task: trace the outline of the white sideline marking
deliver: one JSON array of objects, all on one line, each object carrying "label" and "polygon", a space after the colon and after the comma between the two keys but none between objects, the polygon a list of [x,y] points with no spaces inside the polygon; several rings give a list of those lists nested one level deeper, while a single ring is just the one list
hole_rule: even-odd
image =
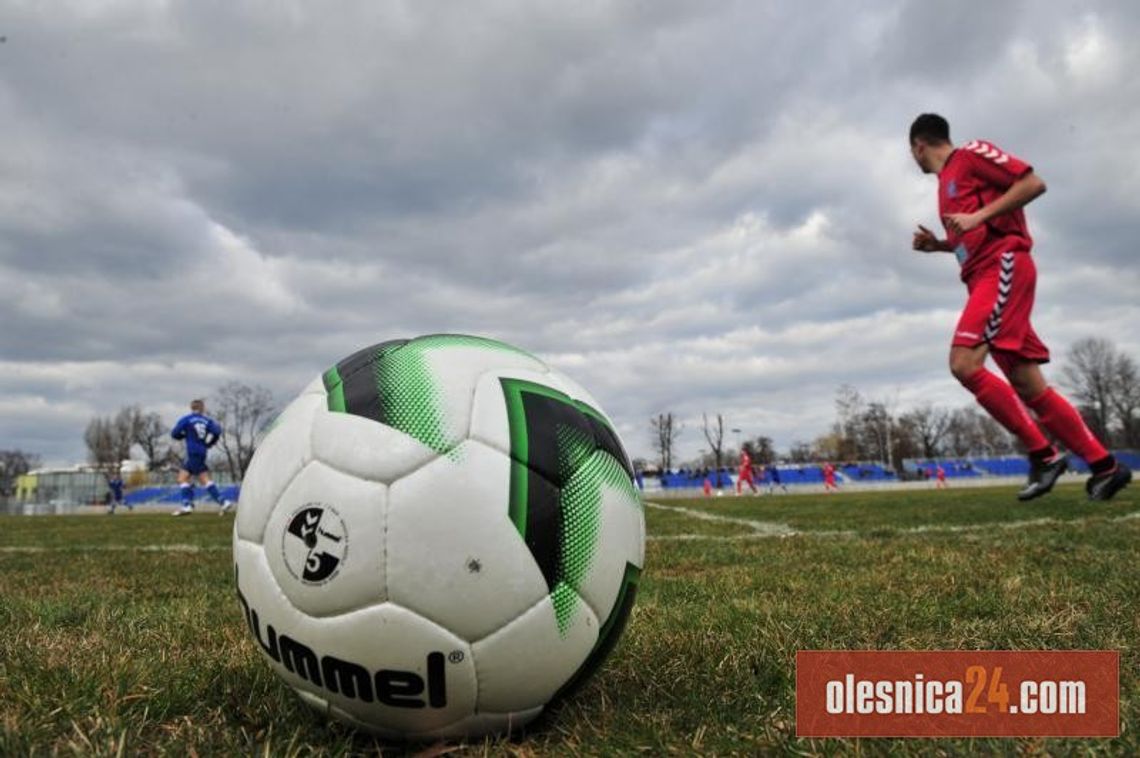
[{"label": "white sideline marking", "polygon": [[[786,524],[775,522],[765,522],[718,515],[702,511],[676,506],[665,505],[652,502],[645,502],[647,506],[663,510],[679,512],[694,518],[716,522],[727,523],[746,526],[753,530],[754,534],[749,536],[764,536],[769,537],[794,535],[798,532]],[[698,537],[701,535],[675,535],[679,537]]]},{"label": "white sideline marking", "polygon": [[184,544],[119,545],[109,545],[80,545],[58,546],[0,546],[0,553],[33,553],[56,552],[124,552],[193,553],[232,550],[231,546],[203,546]]},{"label": "white sideline marking", "polygon": [[[759,521],[718,515],[677,506],[670,506],[646,501],[645,506],[654,508],[678,512],[695,518],[717,522],[748,526],[752,531],[748,533],[735,535],[709,535],[692,533],[669,535],[647,535],[646,541],[739,541],[777,537],[781,538],[798,536],[852,538],[866,535],[879,529],[889,529],[893,535],[932,533],[964,533],[997,529],[1016,530],[1037,526],[1085,523],[1097,517],[1070,519],[1058,519],[1050,517],[1019,521],[960,525],[923,525],[908,528],[874,527],[861,532],[857,530],[797,530],[784,523]],[[1108,519],[1112,523],[1140,519],[1140,510]]]}]

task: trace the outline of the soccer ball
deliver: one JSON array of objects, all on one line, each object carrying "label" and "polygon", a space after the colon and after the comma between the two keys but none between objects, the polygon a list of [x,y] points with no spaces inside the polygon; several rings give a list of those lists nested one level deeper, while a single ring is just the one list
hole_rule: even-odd
[{"label": "soccer ball", "polygon": [[616,643],[631,609],[644,556],[644,514],[629,460],[610,421],[584,389],[535,357],[501,342],[461,335],[438,335],[375,344],[344,359],[315,380],[282,412],[256,451],[243,483],[232,540],[238,596],[249,629],[270,667],[313,708],[382,736],[413,739],[474,736],[521,727],[590,674]]}]

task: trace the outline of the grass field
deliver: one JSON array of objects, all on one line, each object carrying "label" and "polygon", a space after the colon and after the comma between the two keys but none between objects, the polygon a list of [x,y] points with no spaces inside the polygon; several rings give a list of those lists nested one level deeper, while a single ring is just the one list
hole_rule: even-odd
[{"label": "grass field", "polygon": [[[631,624],[613,656],[594,680],[522,738],[413,748],[434,755],[692,754],[905,755],[1008,754],[1140,754],[1140,570],[1140,488],[1127,489],[1110,505],[1090,505],[1079,488],[1066,485],[1038,504],[1017,504],[1011,488],[673,501],[647,506],[647,565]],[[66,754],[279,755],[403,753],[404,747],[379,744],[311,713],[265,666],[244,626],[234,594],[229,544],[232,520],[204,514],[181,520],[161,515],[124,514],[113,517],[0,517],[0,755]],[[1114,740],[800,740],[794,734],[794,654],[802,648],[917,649],[1120,649],[1122,737]]]}]

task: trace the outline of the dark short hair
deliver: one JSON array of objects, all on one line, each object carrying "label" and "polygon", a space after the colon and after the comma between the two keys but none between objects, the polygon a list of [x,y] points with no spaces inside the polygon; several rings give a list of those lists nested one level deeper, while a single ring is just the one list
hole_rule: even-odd
[{"label": "dark short hair", "polygon": [[909,138],[912,145],[916,140],[921,139],[929,144],[938,144],[950,142],[950,129],[947,120],[938,114],[930,113],[925,113],[918,116],[911,125]]},{"label": "dark short hair", "polygon": [[196,412],[200,412],[204,410],[204,400],[200,399],[195,399],[191,401],[190,406],[191,410]]}]

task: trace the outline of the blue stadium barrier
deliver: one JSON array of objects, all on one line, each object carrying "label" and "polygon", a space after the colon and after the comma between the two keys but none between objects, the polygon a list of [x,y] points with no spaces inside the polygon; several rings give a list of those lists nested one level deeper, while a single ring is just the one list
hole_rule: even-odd
[{"label": "blue stadium barrier", "polygon": [[925,460],[915,462],[915,469],[924,473],[931,479],[936,478],[937,467],[942,466],[947,479],[956,478],[969,478],[982,476],[986,472],[979,471],[978,465],[972,460],[955,460]]},{"label": "blue stadium barrier", "polygon": [[897,478],[895,472],[885,469],[878,464],[851,464],[842,466],[839,470],[848,481],[856,482],[865,481],[891,481]]},{"label": "blue stadium barrier", "polygon": [[[123,500],[126,505],[131,506],[146,504],[175,503],[181,502],[181,491],[178,485],[156,486],[139,488],[125,493]],[[233,484],[219,486],[219,491],[223,499],[236,502],[240,494],[240,485]],[[196,502],[211,501],[204,487],[195,484],[194,493]]]},{"label": "blue stadium barrier", "polygon": [[[983,475],[1008,477],[1015,476],[1019,477],[1029,475],[1029,462],[1025,456],[973,457],[966,462],[971,463],[975,470]],[[1140,454],[1135,451],[1112,451],[1117,459],[1135,470],[1140,468]],[[1090,472],[1087,463],[1079,457],[1070,453],[1068,459],[1070,472],[1086,475]],[[949,478],[952,474],[948,462],[943,462]],[[918,467],[928,466],[931,462],[918,462]]]},{"label": "blue stadium barrier", "polygon": [[988,475],[995,476],[1024,476],[1028,474],[1029,468],[1028,460],[1022,456],[1015,457],[1004,456],[1000,457],[988,457],[971,459],[976,469]]},{"label": "blue stadium barrier", "polygon": [[[667,489],[702,488],[706,477],[704,472],[683,470],[675,472],[666,472],[660,476],[662,487]],[[734,480],[727,467],[719,471],[710,471],[707,475],[713,488],[723,488],[734,487]]]}]

